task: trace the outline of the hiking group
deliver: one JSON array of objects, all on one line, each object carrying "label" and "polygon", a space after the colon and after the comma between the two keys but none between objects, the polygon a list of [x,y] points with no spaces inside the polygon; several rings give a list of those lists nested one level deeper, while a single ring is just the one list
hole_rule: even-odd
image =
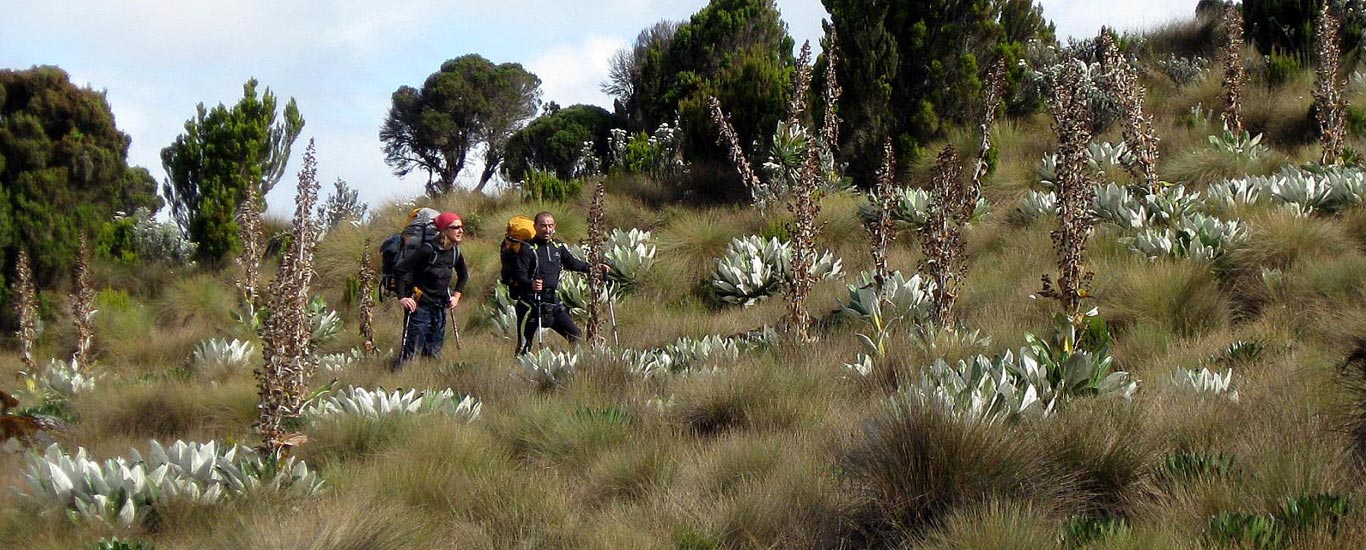
[{"label": "hiking group", "polygon": [[[416,356],[435,357],[442,351],[449,310],[458,306],[469,278],[465,259],[458,248],[465,235],[463,220],[454,212],[441,212],[428,208],[417,208],[410,213],[409,223],[401,232],[390,237],[380,246],[382,270],[381,293],[397,296],[405,312],[401,350],[394,364],[395,371]],[[551,212],[539,212],[532,218],[517,216],[510,220],[500,250],[501,278],[514,302],[517,325],[517,355],[527,353],[542,329],[552,329],[571,343],[580,341],[581,333],[558,296],[557,290],[563,270],[587,273],[592,266],[573,255],[565,244],[555,240],[556,222]],[[450,322],[458,348],[460,344],[457,326]]]}]

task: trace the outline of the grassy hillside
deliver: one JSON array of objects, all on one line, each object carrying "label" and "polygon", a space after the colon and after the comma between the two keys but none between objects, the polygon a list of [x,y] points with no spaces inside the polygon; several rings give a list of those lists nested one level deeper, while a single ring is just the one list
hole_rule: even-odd
[{"label": "grassy hillside", "polygon": [[[1002,121],[992,135],[1000,156],[982,191],[991,209],[967,230],[968,274],[956,310],[970,338],[945,335],[926,343],[908,322],[888,331],[887,353],[867,376],[844,367],[863,351],[858,335],[872,329],[853,316],[828,316],[810,345],[780,342],[681,372],[645,377],[624,361],[586,355],[558,386],[533,385],[513,357],[513,342],[499,337],[487,309],[498,274],[497,246],[507,217],[547,210],[557,213],[561,239],[574,243],[586,235],[587,195],[569,204],[525,203],[512,196],[451,195],[428,206],[460,212],[471,230],[462,250],[471,267],[471,286],[457,311],[462,347],[392,374],[382,358],[366,358],[335,371],[319,370],[311,386],[452,390],[482,403],[478,419],[441,414],[322,418],[301,428],[311,439],[293,453],[325,481],[312,497],[263,489],[208,505],[171,498],[126,528],[71,518],[10,490],[0,495],[0,539],[29,548],[75,548],[114,536],[163,548],[612,548],[829,547],[1038,548],[1056,547],[1167,548],[1230,544],[1336,548],[1366,546],[1366,499],[1359,462],[1366,420],[1366,204],[1302,213],[1271,199],[1214,204],[1210,188],[1232,179],[1268,175],[1318,158],[1310,107],[1311,69],[1273,85],[1255,71],[1245,93],[1244,116],[1267,150],[1240,155],[1208,144],[1219,133],[1220,73],[1212,66],[1182,85],[1159,69],[1165,46],[1190,28],[1154,32],[1142,50],[1148,103],[1161,143],[1160,177],[1202,197],[1199,207],[1244,224],[1248,236],[1214,261],[1140,255],[1129,248],[1136,231],[1098,222],[1084,263],[1095,275],[1091,305],[1108,324],[1113,368],[1138,380],[1133,397],[1078,397],[1049,414],[979,422],[905,399],[934,360],[1000,355],[1052,334],[1056,303],[1035,298],[1043,274],[1056,272],[1051,216],[1029,217],[1018,207],[1040,184],[1041,159],[1055,147],[1046,114]],[[82,446],[96,460],[148,452],[150,439],[255,444],[257,351],[247,364],[211,371],[192,367],[194,347],[207,338],[247,338],[230,313],[238,309],[233,272],[97,263],[96,389],[76,394],[61,405],[71,424],[58,440],[69,453]],[[657,261],[615,309],[621,346],[637,350],[663,347],[685,337],[727,336],[781,323],[787,309],[780,295],[746,308],[721,304],[707,288],[716,261],[733,237],[780,234],[786,211],[659,205],[660,184],[622,175],[607,180],[606,225],[650,230],[658,248]],[[338,354],[360,346],[356,305],[347,291],[363,250],[400,228],[409,205],[384,205],[367,224],[334,228],[317,249],[315,289],[343,318],[344,330],[318,351]],[[844,276],[817,283],[810,304],[818,316],[841,308],[858,273],[873,268],[856,193],[824,195],[818,244],[842,259]],[[48,318],[37,357],[66,357],[75,346],[63,289],[43,289]],[[1173,379],[1177,368],[1232,373],[1231,394],[1200,391]],[[909,275],[922,259],[914,233],[901,232],[890,252],[890,266]],[[376,314],[379,347],[398,347],[402,315],[390,300]],[[27,458],[0,453],[0,485],[26,489]],[[0,379],[14,381],[21,366],[13,345],[0,352]],[[947,139],[962,151],[975,151],[974,137],[965,131]],[[1101,181],[1131,182],[1130,175],[1112,167]],[[911,185],[924,187],[929,166],[918,166]],[[1121,142],[1117,123],[1095,141]],[[1347,99],[1360,104],[1364,89],[1353,83]],[[1366,152],[1356,127],[1349,147]],[[567,350],[553,334],[548,347]]]}]

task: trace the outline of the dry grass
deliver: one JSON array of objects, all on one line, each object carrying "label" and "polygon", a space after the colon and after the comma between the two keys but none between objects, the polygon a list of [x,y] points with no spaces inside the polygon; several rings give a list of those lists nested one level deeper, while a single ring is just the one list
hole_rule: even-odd
[{"label": "dry grass", "polygon": [[[1084,262],[1096,275],[1093,301],[1112,328],[1114,363],[1140,380],[1133,402],[1077,400],[1050,419],[998,425],[967,424],[932,410],[904,407],[899,417],[888,413],[888,398],[935,358],[899,329],[872,379],[850,376],[842,366],[860,352],[858,320],[830,318],[817,345],[751,352],[712,371],[645,380],[614,361],[584,361],[565,385],[544,393],[523,379],[510,342],[493,336],[481,307],[498,275],[497,247],[507,217],[550,209],[570,243],[585,235],[584,198],[551,205],[458,193],[423,205],[459,212],[472,230],[462,248],[473,277],[456,317],[464,346],[392,374],[377,357],[336,374],[338,386],[451,389],[481,399],[484,416],[469,425],[439,416],[330,420],[303,428],[312,440],[295,452],[328,481],[324,495],[304,500],[261,494],[208,507],[167,506],[154,524],[123,531],[77,523],[8,492],[0,496],[0,539],[35,548],[81,548],[114,533],[169,548],[511,548],[1057,547],[1062,523],[1076,514],[1123,516],[1130,526],[1092,545],[1098,548],[1198,548],[1209,518],[1223,511],[1269,513],[1287,498],[1318,493],[1342,494],[1362,503],[1348,435],[1363,404],[1337,372],[1366,329],[1366,207],[1302,218],[1262,205],[1227,212],[1246,221],[1252,240],[1216,267],[1187,260],[1148,261],[1129,252],[1114,228],[1097,227]],[[257,404],[249,371],[232,372],[210,379],[185,374],[193,345],[208,337],[242,337],[228,313],[239,305],[229,272],[137,273],[97,263],[95,280],[103,288],[96,328],[99,385],[65,404],[76,417],[59,441],[103,459],[146,448],[148,438],[249,442]],[[615,311],[623,346],[658,347],[684,336],[730,335],[777,323],[786,311],[776,297],[749,308],[720,307],[704,284],[732,237],[775,232],[787,215],[723,207],[671,206],[677,183],[616,177],[607,180],[607,225],[650,229],[658,240],[658,263]],[[1025,333],[1047,334],[1055,305],[1032,299],[1042,274],[1055,271],[1049,220],[1023,224],[1010,214],[1051,144],[1045,115],[1000,122],[992,136],[1001,157],[983,189],[993,211],[966,231],[968,276],[956,307],[966,325],[992,338],[990,349],[945,349],[946,358],[1021,346]],[[1270,172],[1313,155],[1306,143],[1308,72],[1272,90],[1254,84],[1245,91],[1244,117],[1253,132],[1265,132],[1273,151],[1253,162],[1214,155],[1204,143],[1212,124],[1188,119],[1190,106],[1218,107],[1218,75],[1179,88],[1151,81],[1148,106],[1162,141],[1161,179],[1199,187],[1222,178]],[[366,238],[375,244],[402,227],[411,206],[383,205],[370,225],[336,228],[318,248],[315,287],[347,320],[345,333],[323,351],[341,351],[359,344],[354,313],[340,298]],[[819,246],[833,248],[850,275],[871,267],[855,195],[823,196]],[[1366,539],[1361,510],[1341,519],[1337,533],[1321,526],[1296,536],[1295,548],[1361,547]],[[1234,465],[1223,475],[1175,479],[1162,475],[1163,462],[1175,453],[1223,453]],[[1175,367],[1232,371],[1239,399],[1197,392],[1170,381]],[[37,358],[69,355],[74,336],[64,318],[62,289],[45,289],[58,314],[38,341]],[[379,348],[397,348],[402,318],[392,300],[375,311]],[[847,299],[845,279],[816,284],[809,301],[817,318]],[[888,249],[890,268],[912,273],[922,256],[905,233]],[[1188,53],[1204,27],[1178,25],[1155,33],[1179,42],[1159,47]],[[2,455],[0,485],[22,484],[22,458]],[[1219,359],[1230,344],[1257,341],[1263,351],[1236,361]],[[0,351],[0,374],[17,371],[17,355]],[[954,132],[945,141],[970,148],[971,132]]]}]

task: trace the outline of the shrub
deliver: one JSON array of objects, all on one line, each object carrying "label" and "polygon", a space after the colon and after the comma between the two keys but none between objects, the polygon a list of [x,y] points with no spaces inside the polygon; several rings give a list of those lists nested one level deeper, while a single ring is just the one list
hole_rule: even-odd
[{"label": "shrub", "polygon": [[535,169],[531,169],[527,171],[525,179],[518,184],[525,200],[563,203],[580,195],[583,183],[581,179],[571,179],[567,181],[559,179],[554,173]]}]

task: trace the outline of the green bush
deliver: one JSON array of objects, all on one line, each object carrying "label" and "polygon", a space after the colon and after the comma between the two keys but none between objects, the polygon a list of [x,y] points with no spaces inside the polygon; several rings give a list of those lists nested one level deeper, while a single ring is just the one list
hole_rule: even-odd
[{"label": "green bush", "polygon": [[530,201],[565,202],[579,195],[583,184],[582,180],[572,179],[567,181],[559,179],[554,173],[532,169],[527,171],[525,180],[521,181],[521,189],[525,198]]},{"label": "green bush", "polygon": [[1277,87],[1291,80],[1300,71],[1300,64],[1296,58],[1278,53],[1273,53],[1267,57],[1267,83],[1269,87]]}]

